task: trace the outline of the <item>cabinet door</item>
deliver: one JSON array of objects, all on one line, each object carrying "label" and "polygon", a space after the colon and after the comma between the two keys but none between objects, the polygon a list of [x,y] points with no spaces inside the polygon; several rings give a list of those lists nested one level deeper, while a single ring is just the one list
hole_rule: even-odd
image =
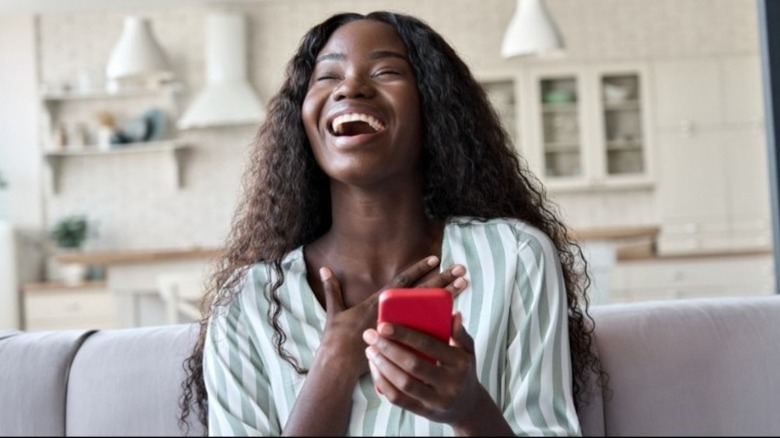
[{"label": "cabinet door", "polygon": [[649,111],[647,103],[647,69],[641,65],[622,65],[600,66],[593,66],[592,85],[596,91],[594,106],[594,153],[596,174],[593,178],[599,182],[618,185],[633,182],[650,182],[651,166],[649,123]]},{"label": "cabinet door", "polygon": [[560,76],[554,77],[541,78],[538,83],[538,93],[541,110],[541,134],[543,153],[544,176],[549,179],[565,179],[576,180],[585,178],[587,162],[583,143],[584,139],[582,131],[581,114],[581,107],[582,103],[578,89],[579,81],[576,76]]},{"label": "cabinet door", "polygon": [[724,153],[727,142],[727,132],[705,132],[689,137],[678,134],[661,134],[658,139],[659,149],[658,192],[661,220],[663,229],[659,241],[659,251],[664,252],[687,251],[707,248],[715,249],[728,247],[728,177]]},{"label": "cabinet door", "polygon": [[725,123],[732,126],[759,129],[763,126],[764,115],[763,88],[761,73],[761,64],[760,57],[756,55],[745,55],[720,58],[720,65],[722,81],[722,91],[725,103],[723,107]]},{"label": "cabinet door", "polygon": [[724,152],[728,178],[726,197],[730,214],[732,240],[734,246],[746,248],[761,248],[770,247],[772,243],[770,202],[767,149],[764,133],[754,130],[731,131],[727,137],[729,142]]},{"label": "cabinet door", "polygon": [[703,127],[718,126],[722,121],[722,112],[723,104],[720,86],[718,61],[714,58],[701,59],[662,61],[654,62],[655,103],[656,119],[659,128],[666,132],[681,132],[686,133],[699,130]]},{"label": "cabinet door", "polygon": [[529,124],[529,136],[524,143],[537,146],[537,152],[528,156],[534,169],[551,190],[591,190],[609,186],[649,185],[651,172],[649,147],[646,74],[647,69],[641,64],[614,63],[591,66],[554,66],[536,67],[530,70],[524,83],[526,97],[523,105],[529,115],[525,119]]}]

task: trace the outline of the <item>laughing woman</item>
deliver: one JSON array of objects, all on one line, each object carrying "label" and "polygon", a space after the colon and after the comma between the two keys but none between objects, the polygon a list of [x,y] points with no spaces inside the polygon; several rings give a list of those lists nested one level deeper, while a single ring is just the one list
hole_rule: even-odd
[{"label": "laughing woman", "polygon": [[[261,127],[245,177],[245,193],[237,211],[225,253],[212,280],[208,315],[201,323],[200,338],[186,364],[188,371],[182,399],[182,421],[195,411],[212,435],[580,435],[577,407],[585,400],[590,376],[601,376],[598,361],[591,351],[592,321],[588,315],[587,278],[579,249],[545,197],[543,189],[517,154],[483,91],[461,59],[439,34],[415,17],[377,11],[368,15],[336,14],[308,31],[289,64],[285,81],[269,106],[269,117]],[[455,295],[451,338],[447,344],[402,326],[376,323],[378,293],[389,287],[442,287]],[[432,364],[401,345],[419,348],[437,360]]]}]

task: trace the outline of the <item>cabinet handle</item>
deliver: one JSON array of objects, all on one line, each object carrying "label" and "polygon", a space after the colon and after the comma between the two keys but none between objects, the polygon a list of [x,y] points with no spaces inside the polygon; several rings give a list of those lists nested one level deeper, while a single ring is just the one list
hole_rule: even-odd
[{"label": "cabinet handle", "polygon": [[73,303],[68,303],[66,307],[66,311],[71,312],[76,312],[80,310],[82,308],[81,307],[80,303],[76,302],[71,302]]},{"label": "cabinet handle", "polygon": [[692,121],[688,119],[683,119],[681,120],[680,121],[680,129],[682,133],[683,133],[685,137],[691,137],[693,133],[694,126]]}]

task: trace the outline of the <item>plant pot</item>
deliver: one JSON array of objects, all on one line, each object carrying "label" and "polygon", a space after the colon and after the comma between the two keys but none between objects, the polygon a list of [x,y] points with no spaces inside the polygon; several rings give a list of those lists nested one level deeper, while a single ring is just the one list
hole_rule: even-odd
[{"label": "plant pot", "polygon": [[65,264],[61,266],[62,278],[63,283],[67,285],[77,285],[82,284],[85,280],[87,276],[88,269],[87,265],[81,264]]},{"label": "plant pot", "polygon": [[[74,263],[60,263],[57,259],[57,254],[52,254],[47,257],[46,262],[46,280],[52,282],[62,282],[68,285],[76,285],[81,284],[86,280],[88,271],[88,266],[84,264]],[[70,250],[60,249],[60,253],[69,251]]]}]

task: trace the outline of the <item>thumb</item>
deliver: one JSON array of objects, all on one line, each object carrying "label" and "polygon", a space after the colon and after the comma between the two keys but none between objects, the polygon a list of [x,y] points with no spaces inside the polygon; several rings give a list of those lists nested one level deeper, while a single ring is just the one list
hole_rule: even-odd
[{"label": "thumb", "polygon": [[337,313],[344,310],[344,305],[343,298],[339,283],[329,268],[325,267],[321,267],[319,271],[320,276],[323,286],[325,298],[326,312],[329,315]]},{"label": "thumb", "polygon": [[450,342],[450,345],[458,347],[470,354],[474,354],[474,344],[473,339],[464,328],[462,324],[462,314],[459,312],[454,312],[452,320],[452,334]]}]

